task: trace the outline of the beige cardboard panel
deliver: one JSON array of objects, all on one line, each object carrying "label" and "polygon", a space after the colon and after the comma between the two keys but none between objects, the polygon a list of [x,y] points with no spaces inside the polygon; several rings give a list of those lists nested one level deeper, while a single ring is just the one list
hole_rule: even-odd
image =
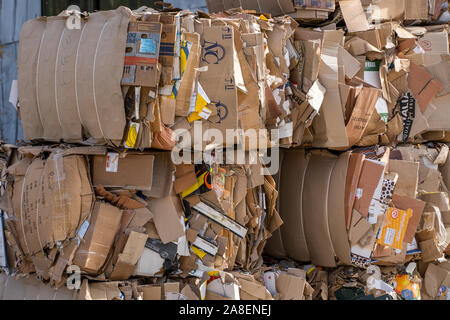
[{"label": "beige cardboard panel", "polygon": [[302,214],[304,219],[305,229],[305,233],[309,250],[313,264],[326,267],[335,267],[335,254],[328,225],[328,200],[330,186],[329,184],[334,166],[336,161],[336,157],[330,154],[323,154],[323,156],[316,155],[312,155],[309,164],[308,170],[306,174],[304,188]]},{"label": "beige cardboard panel", "polygon": [[389,172],[395,172],[399,174],[399,178],[395,187],[394,193],[398,195],[405,196],[412,198],[416,198],[418,180],[419,162],[414,162],[399,160],[389,160]]},{"label": "beige cardboard panel", "polygon": [[212,128],[220,130],[225,135],[226,129],[238,129],[238,105],[237,86],[234,71],[235,60],[234,59],[234,35],[232,27],[224,26],[204,27],[201,39],[204,44],[201,58],[200,67],[208,66],[208,71],[200,74],[199,80],[205,92],[217,109],[219,120],[212,124]]},{"label": "beige cardboard panel", "polygon": [[369,24],[368,22],[362,6],[361,1],[357,0],[339,0],[339,4],[347,27],[349,32],[354,32],[365,31],[369,29]]},{"label": "beige cardboard panel", "polygon": [[[306,172],[307,172],[309,159],[305,155],[304,150],[286,151],[281,172],[280,199],[280,215],[284,223],[280,230],[284,246],[290,257],[299,261],[311,261],[305,234],[305,226],[303,220],[303,213],[302,209],[304,200],[303,195]],[[298,182],[293,185],[292,181]]]},{"label": "beige cardboard panel", "polygon": [[168,197],[161,199],[152,199],[149,203],[149,207],[148,207],[154,216],[154,222],[159,236],[164,244],[171,242],[177,242],[179,238],[185,235],[184,228],[182,224],[181,225],[181,220],[174,205],[172,197]]},{"label": "beige cardboard panel", "polygon": [[37,19],[26,22],[22,28],[18,56],[18,91],[20,106],[20,115],[22,120],[22,124],[24,132],[24,138],[27,140],[35,140],[43,137],[43,130],[40,112],[38,106],[36,94],[36,80],[37,64],[42,38],[45,32],[46,25],[46,21],[42,19]]},{"label": "beige cardboard panel", "polygon": [[37,93],[39,109],[41,113],[44,130],[43,138],[48,141],[59,141],[62,137],[62,130],[57,111],[56,82],[55,84],[56,74],[58,48],[59,42],[65,27],[65,19],[62,17],[48,17],[45,34],[43,38],[38,62],[37,81]]},{"label": "beige cardboard panel", "polygon": [[194,92],[196,84],[197,77],[197,73],[194,69],[199,67],[199,57],[201,54],[202,49],[200,43],[200,38],[199,34],[195,33],[184,33],[185,40],[192,43],[192,45],[186,67],[176,99],[176,116],[182,116],[186,117],[188,114],[191,98]]},{"label": "beige cardboard panel", "polygon": [[81,23],[81,29],[77,29],[71,30],[64,27],[58,49],[55,74],[56,80],[56,90],[55,97],[57,102],[56,107],[57,116],[61,124],[62,134],[62,139],[67,142],[79,142],[83,141],[82,131],[82,127],[77,105],[76,88],[76,79],[75,68],[77,55],[76,54],[81,37],[83,28],[86,26],[83,20]]},{"label": "beige cardboard panel", "polygon": [[76,291],[72,291],[64,287],[57,290],[51,287],[34,278],[24,278],[16,279],[3,273],[0,273],[0,300],[10,301],[15,300],[66,300],[75,300],[76,296]]},{"label": "beige cardboard panel", "polygon": [[143,191],[144,195],[153,198],[163,198],[168,197],[172,189],[173,183],[173,177],[175,170],[174,165],[171,160],[171,152],[160,152],[154,155],[155,159],[153,166],[153,170],[152,187],[150,191]]},{"label": "beige cardboard panel", "polygon": [[333,245],[336,255],[340,261],[347,265],[351,264],[350,253],[350,245],[348,239],[348,235],[345,220],[345,196],[346,188],[345,188],[348,166],[351,152],[347,152],[340,156],[335,165],[331,178],[328,193],[328,224]]},{"label": "beige cardboard panel", "polygon": [[349,142],[347,137],[338,84],[338,60],[339,46],[343,39],[343,35],[342,31],[325,31],[320,65],[319,76],[320,83],[325,87],[327,91],[322,105],[324,106],[321,110],[320,114],[314,118],[312,127],[314,136],[313,147],[318,148],[347,147]]}]

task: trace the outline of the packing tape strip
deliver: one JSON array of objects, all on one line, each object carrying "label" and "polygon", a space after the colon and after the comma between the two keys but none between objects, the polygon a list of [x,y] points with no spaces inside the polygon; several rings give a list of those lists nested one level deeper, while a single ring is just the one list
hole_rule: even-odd
[{"label": "packing tape strip", "polygon": [[44,128],[42,117],[40,109],[39,94],[38,86],[39,82],[39,74],[40,58],[41,54],[42,44],[44,40],[47,30],[45,29],[41,38],[38,55],[37,61],[36,78],[36,98],[38,113],[42,128]]},{"label": "packing tape strip", "polygon": [[82,127],[86,127],[85,126],[82,119],[80,110],[79,106],[78,89],[78,71],[77,73],[78,68],[79,54],[81,42],[83,38],[84,32],[87,24],[84,24],[82,29],[81,34],[77,48],[76,56],[75,69],[75,92],[76,104],[80,122]]},{"label": "packing tape strip", "polygon": [[[39,241],[40,247],[41,247],[41,251],[44,251],[42,241],[40,235],[39,229],[37,226],[37,233]],[[40,200],[37,204],[36,202],[36,221],[39,221],[39,208]],[[45,175],[41,174],[41,184],[40,182],[41,188],[44,184],[44,176]]]},{"label": "packing tape strip", "polygon": [[104,25],[98,39],[94,58],[93,71],[93,91],[94,103],[97,119],[98,124],[102,135],[106,142],[110,141],[106,138],[102,128],[100,119],[98,111],[98,107],[97,103],[95,87],[95,82],[96,66],[98,51],[101,40],[105,29],[111,21],[107,21]]},{"label": "packing tape strip", "polygon": [[57,79],[58,71],[58,67],[59,63],[58,63],[61,45],[63,37],[65,33],[66,28],[64,28],[61,34],[59,41],[55,63],[55,99],[56,111],[58,119],[59,124],[61,129],[61,133],[63,133],[63,127],[61,119],[60,111],[58,105],[58,92],[57,88],[58,84]]},{"label": "packing tape strip", "polygon": [[25,244],[26,245],[28,254],[30,254],[30,251],[26,237],[23,220],[23,201],[24,191],[26,183],[26,178],[28,174],[31,167],[31,163],[28,167],[23,180],[21,196],[20,208],[21,224],[23,235],[23,237]]},{"label": "packing tape strip", "polygon": [[[64,212],[63,216],[64,220],[63,226],[64,224],[64,234],[67,234],[66,225],[67,208],[64,204],[66,203],[63,200],[63,196],[61,193],[61,181],[65,180],[64,173],[64,165],[63,158],[60,153],[60,151],[57,151],[56,155],[54,155],[54,159],[51,160],[55,161],[56,176],[56,179],[58,188],[59,202],[58,200],[59,207],[57,204],[56,208],[58,209],[58,206],[60,209],[64,208]],[[59,167],[63,168],[62,169],[63,175],[61,176]]]},{"label": "packing tape strip", "polygon": [[258,5],[258,8],[259,12],[263,12],[262,11],[259,0],[256,0]]},{"label": "packing tape strip", "polygon": [[277,0],[278,6],[279,6],[281,11],[282,11],[283,15],[286,15],[286,13],[280,3],[280,0]]}]

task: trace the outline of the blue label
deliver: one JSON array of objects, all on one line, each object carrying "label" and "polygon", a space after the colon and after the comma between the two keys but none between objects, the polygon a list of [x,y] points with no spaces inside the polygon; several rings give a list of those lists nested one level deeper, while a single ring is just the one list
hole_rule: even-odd
[{"label": "blue label", "polygon": [[157,50],[157,43],[152,39],[141,39],[140,52],[142,53],[155,54]]}]

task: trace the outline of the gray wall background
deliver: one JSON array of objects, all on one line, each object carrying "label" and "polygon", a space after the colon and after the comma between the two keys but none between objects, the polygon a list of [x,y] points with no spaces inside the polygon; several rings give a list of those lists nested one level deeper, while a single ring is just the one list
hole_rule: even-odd
[{"label": "gray wall background", "polygon": [[[23,23],[28,20],[32,19],[41,15],[41,0],[0,0],[0,140],[9,143],[14,144],[19,140],[23,140],[23,132],[20,120],[16,110],[9,100],[12,81],[17,79],[17,66],[18,44]],[[207,12],[206,0],[165,0],[177,7],[182,9],[201,10]]]},{"label": "gray wall background", "polygon": [[0,139],[8,143],[16,143],[17,140],[23,139],[23,134],[21,124],[18,118],[17,112],[13,105],[9,103],[9,98],[12,81],[17,79],[17,65],[18,43],[20,36],[21,27],[25,21],[35,18],[41,14],[41,1],[37,0],[0,0]]}]

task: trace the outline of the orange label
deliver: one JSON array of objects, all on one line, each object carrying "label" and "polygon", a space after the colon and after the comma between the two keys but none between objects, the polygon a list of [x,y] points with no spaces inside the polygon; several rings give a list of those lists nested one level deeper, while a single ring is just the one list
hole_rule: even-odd
[{"label": "orange label", "polygon": [[413,210],[409,209],[406,211],[395,208],[389,208],[386,212],[382,229],[377,240],[377,244],[388,246],[399,250],[403,250],[403,241],[406,231],[409,220],[411,218]]}]

